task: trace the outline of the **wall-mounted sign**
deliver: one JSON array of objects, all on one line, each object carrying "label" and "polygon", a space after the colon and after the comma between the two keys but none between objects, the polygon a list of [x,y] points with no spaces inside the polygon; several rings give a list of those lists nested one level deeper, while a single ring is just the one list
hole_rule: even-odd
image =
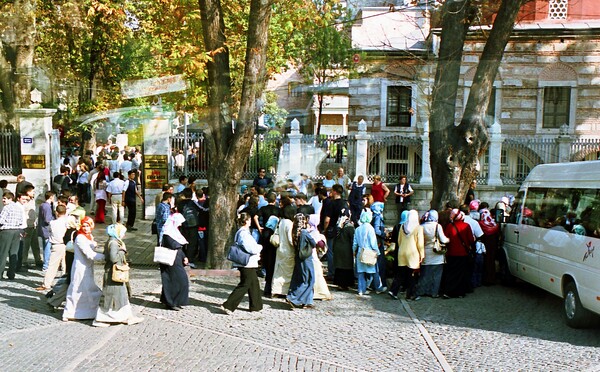
[{"label": "wall-mounted sign", "polygon": [[145,169],[145,189],[161,189],[164,184],[168,183],[168,172],[167,168],[162,169]]},{"label": "wall-mounted sign", "polygon": [[183,91],[187,89],[187,82],[184,80],[183,75],[172,75],[163,77],[144,79],[140,80],[126,81],[121,82],[122,96],[123,98],[128,99],[149,96],[153,96],[171,92]]},{"label": "wall-mounted sign", "polygon": [[32,144],[33,142],[33,138],[27,137],[25,137],[22,139],[24,144]]},{"label": "wall-mounted sign", "polygon": [[168,159],[167,155],[145,155],[143,159],[145,169],[167,169],[168,167]]},{"label": "wall-mounted sign", "polygon": [[46,167],[45,155],[22,155],[21,158],[22,168],[27,169],[45,169]]}]

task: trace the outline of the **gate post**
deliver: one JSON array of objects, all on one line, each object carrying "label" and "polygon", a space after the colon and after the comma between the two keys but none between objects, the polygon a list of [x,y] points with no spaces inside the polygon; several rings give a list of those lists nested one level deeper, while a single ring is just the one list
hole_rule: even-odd
[{"label": "gate post", "polygon": [[355,177],[359,175],[363,175],[366,182],[368,182],[367,166],[368,160],[368,142],[371,137],[367,132],[367,122],[362,118],[358,124],[358,132],[355,136],[356,148],[356,156],[355,173]]},{"label": "gate post", "polygon": [[144,195],[144,212],[145,219],[152,219],[155,215],[155,199],[158,194],[162,192],[162,186],[169,182],[168,174],[169,166],[169,157],[171,153],[170,138],[171,127],[172,121],[175,116],[175,112],[164,112],[160,109],[156,109],[152,118],[148,122],[144,123],[144,150],[142,163],[145,186],[143,191]]},{"label": "gate post", "polygon": [[42,195],[50,189],[51,179],[50,135],[52,131],[52,118],[57,110],[53,109],[43,109],[39,104],[35,104],[26,109],[16,109],[15,112],[18,118],[20,129],[20,137],[21,157],[22,173],[29,182],[34,185],[37,196]]},{"label": "gate post", "polygon": [[501,186],[503,182],[500,176],[501,174],[501,163],[502,141],[501,127],[499,123],[495,122],[490,128],[491,138],[490,136],[489,154],[488,164],[489,164],[488,173],[488,177],[487,186]]},{"label": "gate post", "polygon": [[422,143],[422,149],[421,158],[422,168],[421,166],[422,174],[419,183],[422,185],[433,185],[430,161],[430,151],[429,128],[429,122],[424,122],[424,131],[421,137]]}]

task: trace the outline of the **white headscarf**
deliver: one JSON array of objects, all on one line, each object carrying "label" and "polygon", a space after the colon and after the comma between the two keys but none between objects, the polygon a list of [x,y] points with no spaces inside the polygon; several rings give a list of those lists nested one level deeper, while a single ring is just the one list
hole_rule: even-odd
[{"label": "white headscarf", "polygon": [[188,242],[183,236],[179,230],[178,227],[182,225],[183,222],[185,222],[185,218],[182,214],[178,213],[173,213],[175,214],[170,215],[164,225],[163,230],[163,235],[167,235],[179,243],[183,245],[188,244]]},{"label": "white headscarf", "polygon": [[410,210],[408,216],[408,218],[406,222],[403,227],[404,228],[404,232],[408,235],[410,235],[417,226],[419,226],[419,216],[417,211],[415,210]]}]

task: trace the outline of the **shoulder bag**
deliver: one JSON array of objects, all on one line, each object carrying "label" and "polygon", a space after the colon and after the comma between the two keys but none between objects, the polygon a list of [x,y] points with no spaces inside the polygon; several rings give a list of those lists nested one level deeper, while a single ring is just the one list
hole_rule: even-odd
[{"label": "shoulder bag", "polygon": [[433,240],[433,249],[434,253],[441,254],[445,254],[447,250],[446,244],[440,242],[438,235],[438,230],[439,224],[436,224],[435,232]]},{"label": "shoulder bag", "polygon": [[237,242],[238,234],[236,233],[234,240],[234,244],[230,246],[229,251],[227,255],[227,259],[237,265],[246,266],[248,263],[252,254],[246,251],[243,245]]},{"label": "shoulder bag", "polygon": [[368,266],[375,266],[377,263],[378,252],[376,252],[376,251],[366,247],[367,234],[365,232],[365,235],[363,241],[363,246],[359,248],[361,249],[360,260],[361,263]]},{"label": "shoulder bag", "polygon": [[125,283],[129,282],[129,272],[130,268],[128,264],[126,262],[123,264],[116,264],[118,263],[113,264],[112,271],[112,281],[119,283]]},{"label": "shoulder bag", "polygon": [[166,248],[167,247],[157,246],[154,251],[154,255],[153,262],[169,266],[173,266],[175,260],[177,255],[177,250]]},{"label": "shoulder bag", "polygon": [[312,256],[312,252],[313,248],[311,245],[310,240],[305,237],[301,240],[300,245],[300,247],[298,253],[300,260],[305,260]]},{"label": "shoulder bag", "polygon": [[269,241],[275,248],[278,248],[280,244],[279,225],[280,222],[278,222],[273,233],[270,238]]}]

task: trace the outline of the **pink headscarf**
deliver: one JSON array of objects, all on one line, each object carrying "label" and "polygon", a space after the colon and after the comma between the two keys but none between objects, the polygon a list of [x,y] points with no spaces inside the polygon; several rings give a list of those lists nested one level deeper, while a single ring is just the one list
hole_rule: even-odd
[{"label": "pink headscarf", "polygon": [[451,221],[461,221],[464,219],[464,215],[460,210],[455,208],[456,209],[452,209],[450,216]]}]

